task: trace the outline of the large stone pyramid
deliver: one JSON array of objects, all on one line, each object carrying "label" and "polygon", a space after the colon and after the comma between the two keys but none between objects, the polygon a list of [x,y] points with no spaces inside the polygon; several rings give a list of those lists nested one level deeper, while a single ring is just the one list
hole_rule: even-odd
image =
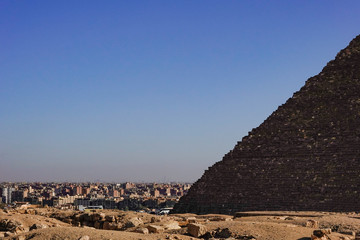
[{"label": "large stone pyramid", "polygon": [[211,166],[191,188],[187,194],[175,206],[173,212],[214,213],[233,213],[237,211],[274,210],[305,210],[328,211],[360,211],[360,35],[351,41],[348,47],[340,51],[334,60],[330,61],[318,75],[308,79],[305,85],[266,119],[260,126],[254,129],[228,153],[218,162]]}]

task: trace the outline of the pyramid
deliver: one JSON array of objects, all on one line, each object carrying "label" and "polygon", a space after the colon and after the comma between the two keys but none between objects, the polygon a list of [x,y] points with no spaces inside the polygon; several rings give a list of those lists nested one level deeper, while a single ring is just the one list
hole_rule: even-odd
[{"label": "pyramid", "polygon": [[350,42],[349,46],[339,52],[334,60],[330,61],[317,76],[309,78],[303,87],[275,111],[258,127],[254,129],[246,136],[228,153],[222,159],[206,170],[201,178],[195,182],[189,191],[175,206],[172,212],[177,213],[188,212],[201,214],[210,213],[218,213],[231,214],[238,211],[273,211],[277,210],[300,211],[360,211],[360,35]]}]

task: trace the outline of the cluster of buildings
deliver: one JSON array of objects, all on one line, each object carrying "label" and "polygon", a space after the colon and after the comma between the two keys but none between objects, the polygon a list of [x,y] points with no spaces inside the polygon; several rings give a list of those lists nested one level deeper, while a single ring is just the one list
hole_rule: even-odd
[{"label": "cluster of buildings", "polygon": [[124,183],[42,183],[38,182],[34,183],[10,183],[0,183],[0,196],[3,204],[27,203],[32,204],[67,209],[76,209],[94,206],[101,206],[105,209],[140,210],[146,210],[150,211],[156,209],[167,207],[171,207],[187,192],[191,185],[188,183],[135,183],[128,182]]}]

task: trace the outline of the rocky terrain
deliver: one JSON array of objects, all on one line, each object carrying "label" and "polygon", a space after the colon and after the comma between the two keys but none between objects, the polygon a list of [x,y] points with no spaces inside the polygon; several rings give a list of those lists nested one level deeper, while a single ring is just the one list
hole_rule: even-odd
[{"label": "rocky terrain", "polygon": [[0,239],[28,240],[26,239],[41,240],[50,239],[54,240],[61,239],[75,240],[98,239],[110,240],[121,239],[152,239],[156,240],[161,239],[210,239],[277,240],[281,239],[296,240],[338,240],[355,239],[355,234],[360,228],[360,215],[352,213],[306,212],[241,212],[231,215],[209,214],[205,215],[187,214],[172,214],[165,216],[161,216],[130,211],[104,210],[100,212],[86,213],[70,210],[61,210],[49,208],[24,209],[17,209],[0,211]]}]

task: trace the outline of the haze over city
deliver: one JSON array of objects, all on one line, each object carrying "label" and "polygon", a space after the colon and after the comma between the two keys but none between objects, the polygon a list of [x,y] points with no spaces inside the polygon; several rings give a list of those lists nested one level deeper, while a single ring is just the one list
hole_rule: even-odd
[{"label": "haze over city", "polygon": [[4,1],[0,2],[0,94],[0,181],[107,181],[111,182],[132,181],[185,181],[192,182],[199,178],[205,169],[221,159],[247,132],[256,127],[300,88],[308,78],[319,73],[326,63],[358,33],[360,3],[356,1],[345,2],[335,1],[318,2],[290,1],[122,1]]}]

